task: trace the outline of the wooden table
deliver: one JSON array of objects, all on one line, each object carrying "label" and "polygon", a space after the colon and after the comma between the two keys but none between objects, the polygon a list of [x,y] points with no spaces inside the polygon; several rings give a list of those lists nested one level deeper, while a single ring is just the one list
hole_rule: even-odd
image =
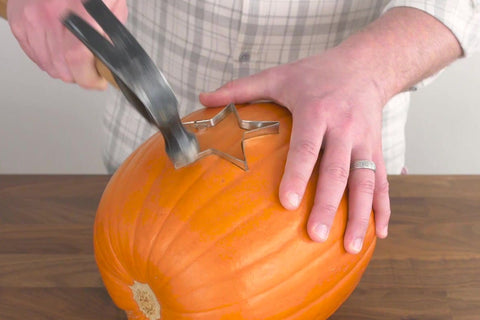
[{"label": "wooden table", "polygon": [[[352,295],[331,319],[336,320],[373,320],[377,319],[422,320],[480,320],[480,176],[391,176],[391,188],[392,216],[389,239],[379,241],[373,258],[360,284]],[[32,319],[38,320],[49,319],[126,319],[125,315],[113,305],[103,286],[93,258],[92,241],[92,225],[97,205],[109,176],[16,176],[0,175],[0,320]]]}]

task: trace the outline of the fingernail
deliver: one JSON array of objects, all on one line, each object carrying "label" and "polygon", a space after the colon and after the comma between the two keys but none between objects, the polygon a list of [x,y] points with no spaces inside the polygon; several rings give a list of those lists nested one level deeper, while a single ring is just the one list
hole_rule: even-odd
[{"label": "fingernail", "polygon": [[351,245],[351,248],[352,252],[357,253],[361,251],[363,244],[363,240],[360,238],[356,238]]},{"label": "fingernail", "polygon": [[323,224],[319,224],[321,225],[316,225],[314,228],[314,232],[315,234],[320,240],[325,241],[326,241],[328,237],[329,231],[327,226]]},{"label": "fingernail", "polygon": [[381,234],[383,238],[384,236],[384,238],[388,236],[388,226],[386,226],[382,229]]},{"label": "fingernail", "polygon": [[292,192],[287,194],[287,198],[289,203],[293,208],[297,208],[299,206],[300,202],[300,198],[298,194]]}]

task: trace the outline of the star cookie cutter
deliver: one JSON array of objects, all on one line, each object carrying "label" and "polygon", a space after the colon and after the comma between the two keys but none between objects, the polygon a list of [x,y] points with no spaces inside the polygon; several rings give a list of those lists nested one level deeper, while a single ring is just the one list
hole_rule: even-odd
[{"label": "star cookie cutter", "polygon": [[[244,144],[245,140],[260,136],[279,133],[279,121],[260,121],[242,120],[239,115],[235,104],[231,103],[218,113],[212,119],[184,122],[183,124],[186,128],[195,134],[200,144],[200,151],[197,155],[196,160],[212,155],[216,155],[230,162],[248,172],[248,165],[245,153]],[[202,139],[202,135],[210,128],[223,126],[230,129],[235,122],[241,132],[237,133],[240,146],[237,146],[233,152],[212,146],[211,143],[201,143],[206,139]],[[223,137],[219,134],[214,141],[221,142]]]}]

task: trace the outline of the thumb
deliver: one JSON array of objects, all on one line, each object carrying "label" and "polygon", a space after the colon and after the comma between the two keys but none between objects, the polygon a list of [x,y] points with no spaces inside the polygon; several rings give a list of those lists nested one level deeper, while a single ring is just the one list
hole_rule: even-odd
[{"label": "thumb", "polygon": [[239,104],[252,102],[253,101],[263,99],[270,99],[268,80],[270,76],[268,70],[250,76],[231,81],[222,86],[216,90],[211,92],[203,92],[199,94],[199,99],[202,104],[208,107],[222,106],[231,103]]}]

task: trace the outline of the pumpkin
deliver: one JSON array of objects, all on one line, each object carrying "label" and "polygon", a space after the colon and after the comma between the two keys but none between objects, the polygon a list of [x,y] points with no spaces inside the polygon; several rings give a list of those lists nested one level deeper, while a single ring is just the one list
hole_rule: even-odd
[{"label": "pumpkin", "polygon": [[[279,133],[257,137],[245,141],[245,150],[250,170],[244,171],[223,158],[213,155],[204,158],[187,167],[175,169],[164,151],[163,137],[157,133],[141,146],[126,160],[109,181],[99,205],[94,228],[95,257],[104,283],[115,304],[126,312],[129,319],[200,319],[326,319],[346,300],[358,283],[372,256],[376,241],[373,222],[371,217],[362,252],[354,256],[344,250],[343,239],[347,218],[347,203],[345,195],[341,202],[328,241],[318,244],[309,239],[306,230],[306,222],[313,203],[316,175],[312,177],[303,200],[297,211],[284,210],[278,199],[278,190],[287,154],[292,122],[288,110],[274,104],[264,103],[238,107],[238,113],[243,120],[273,120],[281,122]],[[193,113],[184,120],[211,119],[218,109],[205,109]],[[217,138],[225,142],[229,137],[225,134]]]}]

